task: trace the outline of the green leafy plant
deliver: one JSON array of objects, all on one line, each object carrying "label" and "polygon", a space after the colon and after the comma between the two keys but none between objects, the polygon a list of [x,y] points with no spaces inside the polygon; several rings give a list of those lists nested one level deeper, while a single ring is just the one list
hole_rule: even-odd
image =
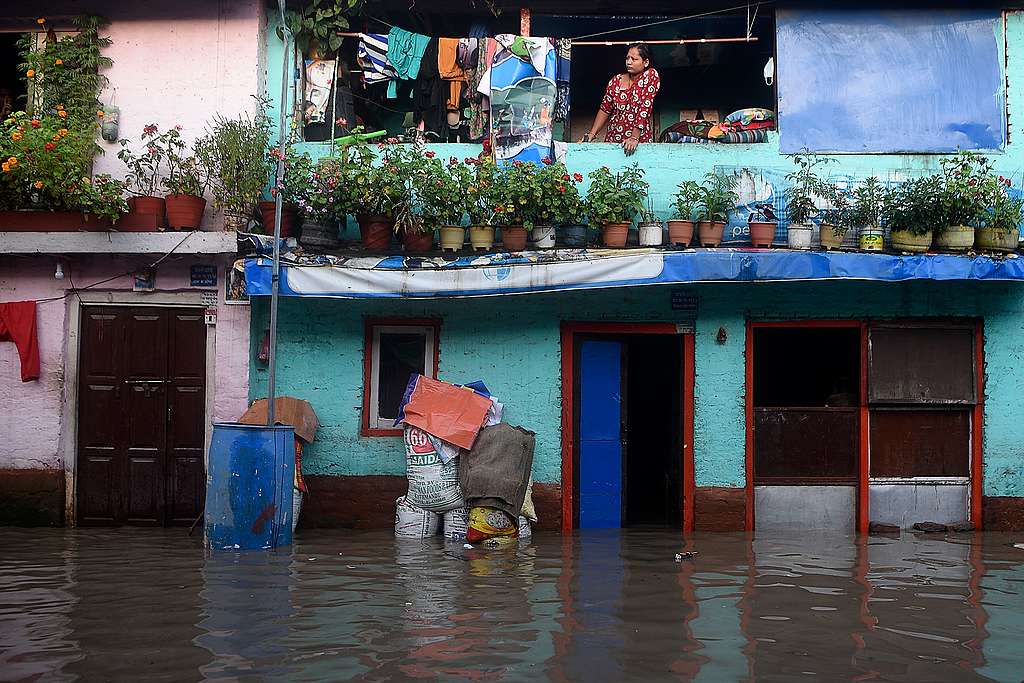
[{"label": "green leafy plant", "polygon": [[700,204],[702,194],[700,185],[695,181],[691,180],[687,180],[682,182],[677,186],[677,190],[673,196],[673,201],[672,205],[675,213],[675,217],[680,220],[693,220]]},{"label": "green leafy plant", "polygon": [[155,196],[159,187],[166,186],[169,168],[165,164],[171,163],[171,159],[180,160],[185,144],[180,135],[180,126],[176,126],[160,134],[158,124],[152,123],[144,127],[141,137],[142,150],[137,153],[131,149],[131,140],[126,138],[118,141],[122,148],[117,156],[127,166],[126,183],[127,187],[136,194],[142,196]]},{"label": "green leafy plant", "polygon": [[704,181],[700,187],[700,196],[697,206],[698,221],[726,221],[728,217],[728,211],[733,208],[738,200],[738,196],[735,192],[736,176],[710,172],[705,175]]},{"label": "green leafy plant", "polygon": [[496,167],[494,174],[487,193],[487,200],[494,208],[494,223],[498,225],[521,225],[531,230],[537,223],[537,177],[539,173],[535,165],[522,162],[517,160],[508,165]]},{"label": "green leafy plant", "polygon": [[853,207],[849,217],[851,226],[859,226],[879,227],[882,222],[882,212],[885,195],[885,189],[876,177],[872,176],[868,178],[855,188],[853,195]]},{"label": "green leafy plant", "polygon": [[[36,39],[38,34],[26,33],[18,40],[18,48],[23,61],[20,67],[28,84],[29,100],[25,108],[28,112],[39,117],[64,111],[64,117],[77,124],[94,130],[98,113],[102,108],[98,95],[109,82],[103,72],[112,65],[112,61],[101,53],[112,44],[110,38],[100,35],[100,29],[106,25],[106,20],[98,16],[82,15],[73,19],[74,32],[58,38],[51,31],[47,31],[45,40],[39,45]],[[37,22],[41,29],[48,30],[45,18],[38,18]]]},{"label": "green leafy plant", "polygon": [[360,140],[348,147],[343,154],[343,166],[344,184],[336,188],[343,196],[340,201],[347,205],[350,213],[356,215],[382,215],[396,220],[396,229],[416,229],[411,212],[412,196],[412,178],[419,158],[429,159],[437,155],[432,152],[421,153],[414,149],[398,145],[396,138],[390,138],[385,142],[377,143],[375,152],[366,141]]},{"label": "green leafy plant", "polygon": [[464,215],[467,197],[465,191],[471,183],[472,174],[466,166],[453,157],[448,160],[447,164],[432,154],[428,157],[425,153],[415,166],[412,178],[413,210],[426,230],[432,230],[444,226],[460,224]]},{"label": "green leafy plant", "polygon": [[638,165],[634,164],[617,173],[612,173],[608,167],[602,167],[590,173],[590,185],[587,195],[587,203],[588,213],[596,224],[631,222],[643,206],[650,186],[644,179],[644,171]]},{"label": "green leafy plant", "polygon": [[284,173],[281,181],[276,183],[277,162],[281,155],[280,148],[275,145],[271,147],[267,154],[267,166],[269,194],[272,199],[280,193],[284,203],[296,207],[301,215],[306,215],[309,209],[309,202],[312,191],[316,165],[308,153],[299,151],[296,138],[292,138],[286,145],[284,156]]},{"label": "green leafy plant", "polygon": [[850,191],[833,183],[828,183],[823,186],[822,198],[827,201],[828,206],[819,210],[818,216],[823,230],[827,225],[836,237],[842,237],[854,223],[855,199]]},{"label": "green leafy plant", "polygon": [[[342,45],[342,37],[337,33],[349,31],[350,25],[348,17],[358,14],[365,0],[307,0],[299,8],[285,11],[285,26],[293,36],[299,50],[305,55],[311,47],[322,49],[333,55]],[[283,28],[278,26],[278,36],[283,39]]]},{"label": "green leafy plant", "polygon": [[940,227],[945,213],[942,200],[943,178],[937,174],[905,181],[884,191],[880,214],[880,218],[891,231],[905,231],[915,235],[923,235]]},{"label": "green leafy plant", "polygon": [[265,161],[271,135],[271,122],[266,113],[266,102],[261,100],[256,113],[229,117],[218,115],[208,124],[206,134],[195,143],[197,162],[211,170],[211,182],[215,206],[229,213],[237,215],[250,215],[267,182]]},{"label": "green leafy plant", "polygon": [[492,187],[498,173],[498,169],[491,156],[486,156],[480,159],[468,157],[463,161],[472,171],[465,190],[466,196],[466,210],[469,217],[470,225],[481,226],[493,225],[495,219],[494,194]]},{"label": "green leafy plant", "polygon": [[125,195],[125,183],[105,174],[97,175],[91,182],[83,182],[80,186],[80,208],[85,211],[110,220],[116,224],[117,220],[129,210]]},{"label": "green leafy plant", "polygon": [[820,169],[836,160],[806,152],[801,152],[789,156],[798,169],[785,176],[788,186],[784,193],[786,204],[786,211],[789,222],[799,224],[808,222],[817,212],[817,199],[823,194],[827,193],[826,184],[819,175]]},{"label": "green leafy plant", "polygon": [[985,194],[988,206],[986,214],[982,221],[982,226],[1003,233],[1017,232],[1024,216],[1024,197],[1010,197],[1009,190],[1012,186],[1012,181],[1002,176],[991,176],[985,182]]},{"label": "green leafy plant", "polygon": [[323,157],[314,164],[309,182],[309,189],[305,197],[301,198],[297,203],[307,216],[322,224],[343,223],[346,219],[349,212],[349,205],[345,193],[339,191],[339,187],[344,187],[345,179],[344,160],[338,157]]},{"label": "green leafy plant", "polygon": [[564,163],[545,159],[536,176],[536,222],[541,225],[564,225],[576,219],[579,211],[580,193],[578,185],[584,178],[578,173],[570,174]]},{"label": "green leafy plant", "polygon": [[0,209],[11,210],[22,209],[83,210],[85,188],[90,184],[90,171],[94,141],[91,131],[65,127],[65,119],[54,116],[35,118],[19,110],[4,120],[0,134]]},{"label": "green leafy plant", "polygon": [[943,184],[940,195],[942,208],[944,216],[936,228],[941,230],[948,226],[977,226],[985,215],[987,209],[985,200],[984,183],[992,174],[992,164],[986,157],[971,151],[961,150],[955,156],[944,158],[941,162],[943,173]]}]

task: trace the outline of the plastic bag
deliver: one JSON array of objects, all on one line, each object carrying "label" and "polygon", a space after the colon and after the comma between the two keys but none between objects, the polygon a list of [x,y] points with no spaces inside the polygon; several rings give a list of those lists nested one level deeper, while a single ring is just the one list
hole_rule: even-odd
[{"label": "plastic bag", "polygon": [[467,542],[474,543],[497,537],[514,537],[518,535],[518,527],[517,520],[506,513],[495,508],[477,506],[470,509],[469,522],[467,533]]},{"label": "plastic bag", "polygon": [[404,431],[404,438],[406,454],[408,488],[407,501],[412,505],[432,512],[441,513],[464,506],[463,494],[459,484],[459,457],[454,458],[446,464],[442,463],[426,433],[417,428],[407,426]]}]

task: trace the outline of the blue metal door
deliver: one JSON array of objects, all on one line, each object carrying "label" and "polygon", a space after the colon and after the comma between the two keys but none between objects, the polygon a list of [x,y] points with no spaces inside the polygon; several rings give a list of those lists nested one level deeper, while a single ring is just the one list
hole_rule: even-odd
[{"label": "blue metal door", "polygon": [[617,528],[621,526],[622,488],[621,397],[622,372],[621,363],[622,346],[620,342],[587,340],[581,343],[579,359],[579,528]]}]

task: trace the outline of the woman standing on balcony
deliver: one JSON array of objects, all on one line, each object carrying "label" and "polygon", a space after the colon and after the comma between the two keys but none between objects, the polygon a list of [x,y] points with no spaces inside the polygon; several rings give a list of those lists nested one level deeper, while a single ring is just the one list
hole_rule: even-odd
[{"label": "woman standing on balcony", "polygon": [[589,133],[583,136],[581,142],[590,142],[607,123],[605,142],[621,143],[626,156],[634,154],[638,143],[654,142],[652,115],[654,100],[660,87],[660,76],[652,65],[650,49],[645,43],[634,43],[628,47],[625,62],[625,72],[612,77],[608,84],[601,104]]}]

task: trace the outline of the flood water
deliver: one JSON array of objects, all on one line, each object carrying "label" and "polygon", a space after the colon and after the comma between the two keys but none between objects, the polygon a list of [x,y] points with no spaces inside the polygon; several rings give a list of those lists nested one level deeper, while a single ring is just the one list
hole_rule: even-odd
[{"label": "flood water", "polygon": [[[437,540],[397,542],[388,532],[301,531],[292,549],[270,553],[208,555],[184,530],[78,530],[0,529],[0,680],[178,681],[203,680],[375,681],[382,680],[545,680],[568,681],[678,680],[727,681],[769,680],[1020,681],[1024,676],[1024,551],[1013,547],[1024,535],[973,534],[854,538],[806,534],[788,536],[698,535],[686,545],[675,532],[585,532],[575,537],[537,536],[531,542],[496,550],[469,550]],[[678,564],[673,556],[686,547],[699,554]]]}]

